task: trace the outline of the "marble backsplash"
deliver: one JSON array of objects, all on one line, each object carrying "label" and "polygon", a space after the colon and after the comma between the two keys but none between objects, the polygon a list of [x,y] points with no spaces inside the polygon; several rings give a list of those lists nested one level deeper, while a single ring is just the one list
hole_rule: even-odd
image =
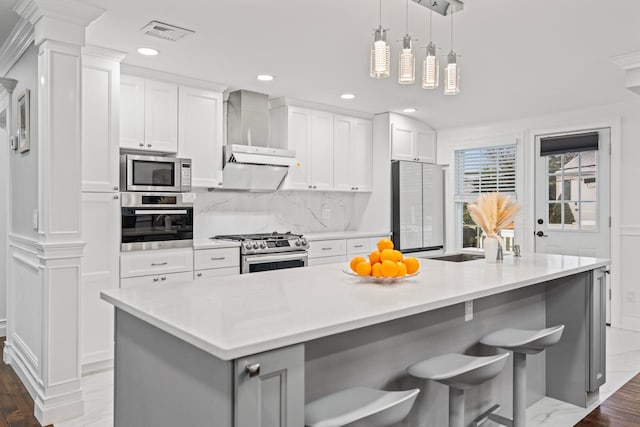
[{"label": "marble backsplash", "polygon": [[266,193],[197,190],[194,211],[194,238],[198,240],[221,234],[239,234],[276,231],[280,232],[309,233],[339,231],[351,231],[354,214],[354,194],[348,193],[279,191]]}]

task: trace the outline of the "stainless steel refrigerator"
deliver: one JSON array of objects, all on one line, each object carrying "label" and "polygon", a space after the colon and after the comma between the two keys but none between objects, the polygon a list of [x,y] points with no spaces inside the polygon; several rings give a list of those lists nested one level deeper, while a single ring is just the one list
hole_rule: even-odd
[{"label": "stainless steel refrigerator", "polygon": [[392,166],[392,239],[396,248],[404,252],[438,251],[444,247],[444,179],[442,167],[438,165],[403,161],[393,161]]}]

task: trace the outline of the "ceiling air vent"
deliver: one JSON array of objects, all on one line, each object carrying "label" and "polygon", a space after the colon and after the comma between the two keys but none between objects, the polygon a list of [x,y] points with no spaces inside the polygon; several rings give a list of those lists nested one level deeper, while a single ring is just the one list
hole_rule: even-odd
[{"label": "ceiling air vent", "polygon": [[176,41],[186,36],[194,33],[194,31],[164,23],[157,21],[152,21],[144,27],[141,31],[146,34],[152,36],[160,38],[165,40]]}]

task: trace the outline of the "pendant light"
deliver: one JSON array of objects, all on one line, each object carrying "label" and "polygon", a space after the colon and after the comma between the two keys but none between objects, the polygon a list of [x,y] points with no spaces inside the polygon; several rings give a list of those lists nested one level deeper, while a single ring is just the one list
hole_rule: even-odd
[{"label": "pendant light", "polygon": [[380,0],[380,21],[379,26],[374,33],[374,41],[370,53],[370,76],[377,79],[380,79],[388,77],[390,73],[390,49],[387,40],[386,30],[382,28],[382,0]]},{"label": "pendant light", "polygon": [[412,50],[412,40],[409,34],[409,0],[406,0],[406,33],[403,39],[403,47],[399,57],[399,62],[398,83],[403,84],[413,84],[415,80],[415,57]]},{"label": "pendant light", "polygon": [[426,56],[423,62],[422,89],[436,89],[439,85],[439,63],[436,54],[436,47],[432,40],[432,24],[433,10],[430,8],[429,21],[429,43],[426,49]]},{"label": "pendant light", "polygon": [[451,19],[451,50],[447,58],[447,65],[445,69],[445,84],[444,95],[457,95],[460,91],[459,85],[460,75],[460,70],[457,61],[457,56],[453,49],[453,13],[454,13],[452,4],[450,4],[451,10],[450,9]]}]

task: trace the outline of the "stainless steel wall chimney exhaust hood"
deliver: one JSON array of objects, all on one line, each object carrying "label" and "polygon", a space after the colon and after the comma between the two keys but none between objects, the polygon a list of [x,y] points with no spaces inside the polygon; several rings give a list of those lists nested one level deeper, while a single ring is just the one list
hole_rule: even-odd
[{"label": "stainless steel wall chimney exhaust hood", "polygon": [[269,146],[269,122],[268,99],[267,95],[245,90],[230,92],[227,107],[227,145],[223,147],[223,183],[221,189],[259,191],[274,191],[278,189],[286,176],[289,167],[295,163],[295,151]]}]

